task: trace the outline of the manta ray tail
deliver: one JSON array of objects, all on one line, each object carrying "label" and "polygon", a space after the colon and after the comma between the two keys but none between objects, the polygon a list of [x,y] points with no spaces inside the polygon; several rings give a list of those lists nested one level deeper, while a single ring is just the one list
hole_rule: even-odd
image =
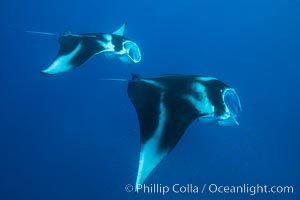
[{"label": "manta ray tail", "polygon": [[58,34],[48,32],[34,31],[26,30],[23,32],[36,34],[47,35],[54,36],[58,36]]},{"label": "manta ray tail", "polygon": [[116,81],[127,82],[131,81],[131,80],[116,78],[108,78],[106,79],[99,79],[97,80],[106,81]]},{"label": "manta ray tail", "polygon": [[11,30],[17,32],[21,32],[30,33],[43,35],[58,36],[58,34],[47,32],[37,31],[25,30],[19,29],[12,27],[7,27]]},{"label": "manta ray tail", "polygon": [[134,82],[138,81],[142,78],[139,74],[135,74],[133,73],[131,74],[132,78],[131,80],[127,79],[115,78],[105,78],[104,79],[102,78],[97,80],[106,81],[114,81],[129,82]]}]

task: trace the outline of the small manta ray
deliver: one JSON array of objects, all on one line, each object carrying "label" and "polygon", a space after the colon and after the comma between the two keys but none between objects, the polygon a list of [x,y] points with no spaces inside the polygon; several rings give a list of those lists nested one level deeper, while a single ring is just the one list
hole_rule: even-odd
[{"label": "small manta ray", "polygon": [[[51,65],[46,69],[40,72],[46,74],[56,74],[68,71],[77,67],[81,65],[94,55],[102,53],[109,57],[115,57],[119,58],[122,62],[136,63],[140,62],[141,58],[140,50],[136,43],[129,40],[123,36],[126,27],[126,23],[119,28],[115,31],[111,33],[78,34],[74,34],[69,31],[65,31],[58,39],[60,46],[59,52]],[[42,32],[32,31],[27,31],[25,32],[33,33],[50,35],[54,35],[56,34]]]},{"label": "small manta ray", "polygon": [[236,118],[237,114],[241,111],[241,106],[239,98],[235,90],[231,87],[213,77],[207,77],[192,75],[163,75],[153,78],[144,78],[133,73],[132,78],[128,83],[128,95],[135,108],[138,116],[140,131],[140,149],[139,164],[135,188],[136,192],[151,172],[171,151],[176,145],[190,124],[197,118],[215,120],[221,125],[238,125]]}]

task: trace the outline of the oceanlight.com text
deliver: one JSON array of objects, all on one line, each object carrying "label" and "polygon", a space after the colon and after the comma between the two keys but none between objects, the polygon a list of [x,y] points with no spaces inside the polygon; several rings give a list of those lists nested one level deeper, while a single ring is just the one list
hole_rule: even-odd
[{"label": "oceanlight.com text", "polygon": [[[281,193],[291,194],[295,191],[293,186],[272,186],[262,185],[258,184],[254,185],[245,184],[237,186],[227,186],[214,184],[210,184],[207,188],[208,192],[212,193],[229,194],[229,193],[234,194],[247,194],[251,195],[262,194],[283,194]],[[206,185],[204,185],[204,190],[206,189]]]},{"label": "oceanlight.com text", "polygon": [[237,185],[229,185],[207,184],[200,185],[192,184],[179,184],[177,183],[172,185],[154,184],[138,184],[134,190],[134,185],[128,184],[125,187],[125,192],[133,192],[147,194],[158,194],[165,195],[170,193],[181,194],[202,194],[206,193],[215,194],[247,194],[252,196],[259,194],[294,194],[294,186],[272,186],[256,184],[256,185],[245,184]]}]

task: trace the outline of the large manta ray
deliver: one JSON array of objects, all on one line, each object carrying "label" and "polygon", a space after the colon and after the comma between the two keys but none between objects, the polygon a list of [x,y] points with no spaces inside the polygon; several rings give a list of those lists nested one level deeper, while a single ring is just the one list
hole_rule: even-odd
[{"label": "large manta ray", "polygon": [[[58,41],[60,45],[60,48],[58,53],[52,64],[46,69],[40,72],[46,74],[55,74],[64,72],[75,68],[81,65],[94,55],[101,53],[105,53],[105,55],[119,58],[122,62],[137,63],[141,60],[141,56],[140,51],[136,43],[129,40],[123,36],[126,27],[126,23],[119,28],[115,31],[111,33],[104,33],[82,34],[74,34],[69,31],[65,31],[59,38]],[[32,33],[49,34],[47,33],[31,31],[26,31]]]},{"label": "large manta ray", "polygon": [[135,188],[137,192],[139,186],[144,182],[154,168],[160,163],[163,158],[167,156],[176,145],[189,125],[197,118],[207,118],[212,120],[216,120],[219,124],[226,125],[238,124],[236,120],[236,116],[241,110],[241,106],[239,98],[235,90],[231,87],[213,77],[206,77],[191,75],[163,75],[153,78],[144,78],[133,73],[132,80],[128,82],[128,95],[136,110],[138,117],[140,129],[140,153],[138,170]]}]

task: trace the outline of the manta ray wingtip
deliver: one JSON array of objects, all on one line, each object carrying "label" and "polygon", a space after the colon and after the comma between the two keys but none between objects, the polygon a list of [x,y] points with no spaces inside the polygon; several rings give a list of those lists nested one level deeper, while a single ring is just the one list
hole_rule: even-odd
[{"label": "manta ray wingtip", "polygon": [[43,71],[40,71],[40,74],[47,75],[49,74]]},{"label": "manta ray wingtip", "polygon": [[50,68],[47,68],[43,70],[40,71],[41,74],[48,75],[53,75],[58,74],[63,72],[65,71],[61,71],[54,69],[53,69],[49,67]]},{"label": "manta ray wingtip", "polygon": [[54,75],[56,73],[50,73],[44,70],[40,71],[40,74],[47,75]]},{"label": "manta ray wingtip", "polygon": [[127,22],[124,23],[116,30],[112,32],[112,34],[122,36],[124,35],[124,32],[126,28],[127,24]]},{"label": "manta ray wingtip", "polygon": [[49,73],[49,68],[47,68],[42,70],[41,69],[40,74],[46,75],[50,75],[54,73]]}]

